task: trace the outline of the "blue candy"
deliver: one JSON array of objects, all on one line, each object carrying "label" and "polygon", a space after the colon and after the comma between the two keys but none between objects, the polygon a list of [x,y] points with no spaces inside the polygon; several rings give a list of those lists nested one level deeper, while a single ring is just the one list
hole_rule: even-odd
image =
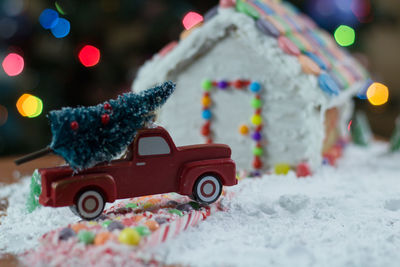
[{"label": "blue candy", "polygon": [[207,120],[211,119],[212,115],[210,110],[206,109],[204,111],[203,109],[202,115],[203,119]]},{"label": "blue candy", "polygon": [[327,70],[327,67],[325,63],[315,54],[311,52],[307,52],[309,51],[305,52],[305,54],[313,60],[321,69],[326,70]]},{"label": "blue candy", "polygon": [[258,93],[261,89],[261,87],[260,83],[256,82],[252,82],[250,85],[250,91],[254,93]]},{"label": "blue candy", "polygon": [[256,21],[256,27],[262,32],[266,35],[276,37],[280,36],[280,33],[278,29],[272,24],[264,19],[260,18]]},{"label": "blue candy", "polygon": [[275,12],[268,6],[266,4],[259,1],[255,1],[254,4],[261,9],[268,15],[274,14]]},{"label": "blue candy", "polygon": [[338,95],[340,91],[339,87],[338,86],[334,80],[330,75],[326,73],[322,73],[319,77],[318,80],[320,88],[326,93],[330,95]]}]

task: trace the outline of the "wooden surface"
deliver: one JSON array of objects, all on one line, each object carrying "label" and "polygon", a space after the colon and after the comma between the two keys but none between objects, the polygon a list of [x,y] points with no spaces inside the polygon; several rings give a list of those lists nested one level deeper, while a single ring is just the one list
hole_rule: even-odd
[{"label": "wooden surface", "polygon": [[[33,171],[37,168],[52,167],[64,164],[64,160],[63,159],[53,155],[49,156],[46,156],[36,160],[17,166],[13,163],[15,159],[19,158],[19,156],[0,158],[0,188],[2,183],[9,184],[17,182],[23,177],[31,175]],[[11,254],[2,254],[0,250],[0,266],[9,267],[18,266],[18,260],[16,256]],[[0,199],[0,211],[6,211],[8,203],[6,199]],[[1,222],[1,216],[0,218],[0,224]]]}]

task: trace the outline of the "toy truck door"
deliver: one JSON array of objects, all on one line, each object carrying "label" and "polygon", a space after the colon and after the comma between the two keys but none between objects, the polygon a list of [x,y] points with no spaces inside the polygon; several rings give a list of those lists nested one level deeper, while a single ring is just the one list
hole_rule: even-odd
[{"label": "toy truck door", "polygon": [[170,145],[168,138],[162,135],[156,135],[141,135],[136,142],[136,147],[134,150],[134,158],[133,165],[135,176],[135,182],[134,183],[136,188],[142,195],[172,192],[177,190],[178,186],[177,169],[178,169],[176,160],[174,158],[176,152],[174,147]]}]

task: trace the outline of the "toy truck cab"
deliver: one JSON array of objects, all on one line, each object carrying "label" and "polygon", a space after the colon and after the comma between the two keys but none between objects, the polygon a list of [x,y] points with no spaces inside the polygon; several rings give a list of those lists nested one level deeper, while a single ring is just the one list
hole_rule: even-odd
[{"label": "toy truck cab", "polygon": [[118,199],[154,194],[174,192],[189,196],[198,201],[207,204],[215,202],[221,194],[223,185],[230,186],[237,184],[235,164],[231,158],[231,150],[227,145],[213,144],[176,147],[167,131],[161,127],[140,130],[127,150],[126,156],[122,159],[98,165],[74,174],[71,168],[67,167],[52,168],[39,170],[42,180],[42,193],[38,199],[42,205],[55,207],[72,206],[72,210],[84,219],[92,219],[98,217],[103,211],[105,202],[112,202]]}]

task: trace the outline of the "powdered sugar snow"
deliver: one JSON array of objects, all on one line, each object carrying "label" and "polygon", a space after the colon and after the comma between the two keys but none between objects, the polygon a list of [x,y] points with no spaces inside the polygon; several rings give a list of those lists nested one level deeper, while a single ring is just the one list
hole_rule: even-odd
[{"label": "powdered sugar snow", "polygon": [[[296,178],[294,173],[290,173],[286,176],[268,175],[261,179],[255,178],[244,179],[235,187],[230,188],[236,193],[233,199],[223,204],[230,209],[226,212],[219,212],[170,241],[146,253],[166,264],[178,264],[194,266],[385,266],[398,266],[400,261],[400,166],[400,154],[387,154],[387,144],[375,143],[369,149],[350,146],[336,168],[324,166],[312,178],[300,179]],[[20,253],[37,245],[39,237],[46,232],[79,220],[66,208],[41,208],[28,215],[24,210],[25,201],[29,186],[29,181],[25,179],[22,183],[0,188],[0,198],[8,196],[9,201],[8,216],[0,218],[0,252]]]}]

